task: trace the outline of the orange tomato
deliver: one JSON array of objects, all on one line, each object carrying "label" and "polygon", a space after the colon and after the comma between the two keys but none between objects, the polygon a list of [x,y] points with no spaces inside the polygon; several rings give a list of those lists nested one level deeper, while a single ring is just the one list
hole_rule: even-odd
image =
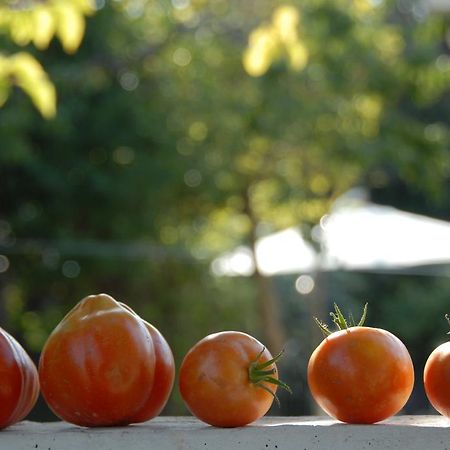
[{"label": "orange tomato", "polygon": [[273,358],[269,352],[258,340],[247,334],[235,331],[224,331],[207,336],[192,347],[186,355],[181,365],[179,375],[179,386],[181,395],[186,405],[193,415],[208,424],[220,427],[234,427],[243,426],[255,421],[266,414],[273,402],[277,386],[288,387],[279,380],[275,362],[279,357]]},{"label": "orange tomato", "polygon": [[309,387],[313,397],[321,408],[329,415],[341,421],[349,423],[376,423],[398,413],[406,403],[412,391],[414,382],[414,372],[412,360],[406,347],[396,336],[386,330],[359,325],[347,327],[345,320],[341,324],[343,329],[330,334],[313,352],[309,361],[307,374]]},{"label": "orange tomato", "polygon": [[31,411],[37,400],[39,393],[39,385],[38,374],[35,366],[31,359],[20,344],[8,333],[4,330],[0,328],[0,429],[5,428],[23,419]]},{"label": "orange tomato", "polygon": [[174,365],[172,353],[169,346],[157,329],[143,320],[128,307],[116,301],[106,294],[87,296],[75,306],[50,335],[42,351],[39,366],[39,374],[43,396],[52,411],[63,420],[82,426],[105,426],[124,425],[148,420],[161,412],[171,392],[174,376]]},{"label": "orange tomato", "polygon": [[433,407],[441,414],[450,418],[450,341],[438,346],[429,356],[425,365],[423,377],[425,391],[428,398]]}]

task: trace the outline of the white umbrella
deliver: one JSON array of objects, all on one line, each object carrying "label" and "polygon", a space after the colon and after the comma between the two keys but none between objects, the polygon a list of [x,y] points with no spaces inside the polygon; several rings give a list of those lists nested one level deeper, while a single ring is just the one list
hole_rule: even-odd
[{"label": "white umbrella", "polygon": [[[266,275],[305,273],[320,270],[394,270],[434,264],[443,264],[450,263],[450,223],[425,216],[406,212],[393,207],[379,205],[366,201],[363,191],[354,189],[337,201],[330,214],[325,216],[316,228],[314,236],[320,243],[322,248],[320,254],[303,237],[298,228],[290,228],[262,238],[257,241],[255,255],[259,270]],[[213,261],[212,268],[214,274],[231,276],[235,275],[248,276],[255,271],[255,262],[251,250],[247,247],[240,247],[221,255]]]},{"label": "white umbrella", "polygon": [[322,223],[321,229],[322,255],[322,261],[321,265],[323,269],[332,269],[341,268],[351,270],[398,269],[424,265],[450,263],[450,223],[432,218],[403,211],[392,207],[378,205],[371,203],[362,203],[355,206],[342,207],[331,213]]}]

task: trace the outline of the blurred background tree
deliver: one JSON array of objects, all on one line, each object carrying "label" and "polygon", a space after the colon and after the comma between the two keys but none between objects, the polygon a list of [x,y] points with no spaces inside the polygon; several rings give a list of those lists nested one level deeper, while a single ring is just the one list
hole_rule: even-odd
[{"label": "blurred background tree", "polygon": [[[0,3],[0,103],[0,324],[19,337],[36,358],[49,332],[73,304],[90,293],[105,291],[135,308],[142,316],[159,327],[172,346],[178,362],[194,342],[212,331],[229,328],[244,330],[261,339],[274,352],[287,348],[282,368],[296,394],[282,397],[282,414],[305,414],[311,411],[305,380],[305,364],[317,338],[311,337],[311,313],[322,313],[322,304],[332,300],[357,309],[367,299],[373,310],[368,323],[388,327],[414,346],[418,372],[425,354],[440,336],[437,327],[446,306],[447,278],[433,277],[418,281],[415,277],[345,273],[318,273],[314,292],[300,297],[291,277],[266,277],[257,269],[251,278],[213,276],[209,266],[214,257],[243,243],[253,248],[259,237],[290,226],[300,226],[306,237],[339,196],[355,185],[365,185],[380,202],[448,219],[448,212],[450,69],[448,16],[427,10],[426,3],[358,0],[270,1],[134,0],[98,1],[92,5],[81,0],[16,1]],[[165,413],[185,413],[176,391]],[[425,316],[424,289],[434,305]],[[419,394],[412,404],[416,411],[426,407]],[[428,322],[407,319],[412,309]],[[35,417],[51,417],[42,405]]]}]

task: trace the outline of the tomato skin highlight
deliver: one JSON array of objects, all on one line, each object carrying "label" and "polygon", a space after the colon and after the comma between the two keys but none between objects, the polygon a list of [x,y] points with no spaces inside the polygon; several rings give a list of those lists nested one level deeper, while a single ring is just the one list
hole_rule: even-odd
[{"label": "tomato skin highlight", "polygon": [[34,406],[38,398],[39,392],[39,382],[37,370],[32,360],[23,348],[11,335],[0,327],[0,429],[3,429],[18,422],[27,416]]},{"label": "tomato skin highlight", "polygon": [[[181,395],[186,405],[192,414],[204,422],[217,427],[237,427],[246,425],[255,421],[265,415],[273,403],[274,397],[261,387],[249,381],[249,365],[260,356],[260,361],[264,362],[273,359],[271,355],[258,340],[247,334],[235,331],[224,331],[207,336],[201,340],[188,351],[180,367],[179,376],[179,386]],[[265,387],[275,394],[276,386],[265,382]],[[278,380],[277,371],[272,376]]]},{"label": "tomato skin highlight", "polygon": [[399,412],[408,400],[414,386],[414,373],[413,364],[408,351],[402,342],[390,332],[381,329],[362,326],[356,326],[333,333],[322,341],[311,355],[308,366],[308,383],[312,395],[320,407],[329,415],[343,422],[367,424],[381,421]]},{"label": "tomato skin highlight", "polygon": [[[111,297],[105,294],[87,296],[73,308],[50,335],[42,351],[39,366],[39,373],[42,394],[48,405],[58,417],[73,424],[92,427],[125,425],[148,420],[160,412],[172,388],[174,368],[172,355],[168,345],[157,330],[145,322],[129,308],[117,302]],[[160,397],[154,395],[155,380],[162,384],[160,378],[166,377],[164,395]],[[167,356],[168,365],[160,355]],[[153,336],[160,340],[154,342]]]},{"label": "tomato skin highlight", "polygon": [[435,348],[428,358],[424,368],[424,386],[427,397],[434,408],[442,415],[450,418],[450,342],[446,342]]}]

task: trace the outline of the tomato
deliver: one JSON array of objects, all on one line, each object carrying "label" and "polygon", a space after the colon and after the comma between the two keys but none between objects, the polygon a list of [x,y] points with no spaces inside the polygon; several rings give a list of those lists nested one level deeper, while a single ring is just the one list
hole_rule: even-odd
[{"label": "tomato", "polygon": [[[398,338],[388,331],[382,329],[363,326],[365,314],[358,325],[349,327],[336,305],[336,314],[332,313],[333,319],[340,330],[329,334],[313,352],[308,363],[307,376],[311,394],[320,407],[329,415],[343,422],[367,424],[378,422],[390,417],[400,411],[409,399],[414,383],[414,372],[412,360],[406,347]],[[321,327],[327,332],[326,325]]]},{"label": "tomato", "polygon": [[[425,391],[428,398],[433,407],[441,414],[450,418],[450,340],[440,345],[432,351],[425,364],[423,378]],[[446,316],[448,321],[448,316]]]},{"label": "tomato", "polygon": [[21,420],[29,413],[36,403],[39,393],[39,382],[37,370],[32,360],[20,344],[8,333],[4,330],[0,328],[0,429],[5,428]]},{"label": "tomato", "polygon": [[146,421],[158,415],[165,405],[172,389],[175,369],[172,352],[167,342],[157,329],[143,320],[127,306],[116,301],[107,294],[90,295],[77,304],[60,323],[50,335],[42,351],[39,363],[39,373],[42,394],[51,410],[62,419],[81,426],[107,426],[124,425]]},{"label": "tomato", "polygon": [[224,331],[207,336],[194,345],[186,355],[182,362],[179,373],[179,386],[181,395],[190,412],[201,420],[211,425],[221,427],[236,427],[246,425],[264,416],[272,405],[278,385],[288,389],[284,383],[278,380],[277,368],[275,363],[280,356],[273,358],[267,349],[255,338],[245,333],[234,331]]}]

